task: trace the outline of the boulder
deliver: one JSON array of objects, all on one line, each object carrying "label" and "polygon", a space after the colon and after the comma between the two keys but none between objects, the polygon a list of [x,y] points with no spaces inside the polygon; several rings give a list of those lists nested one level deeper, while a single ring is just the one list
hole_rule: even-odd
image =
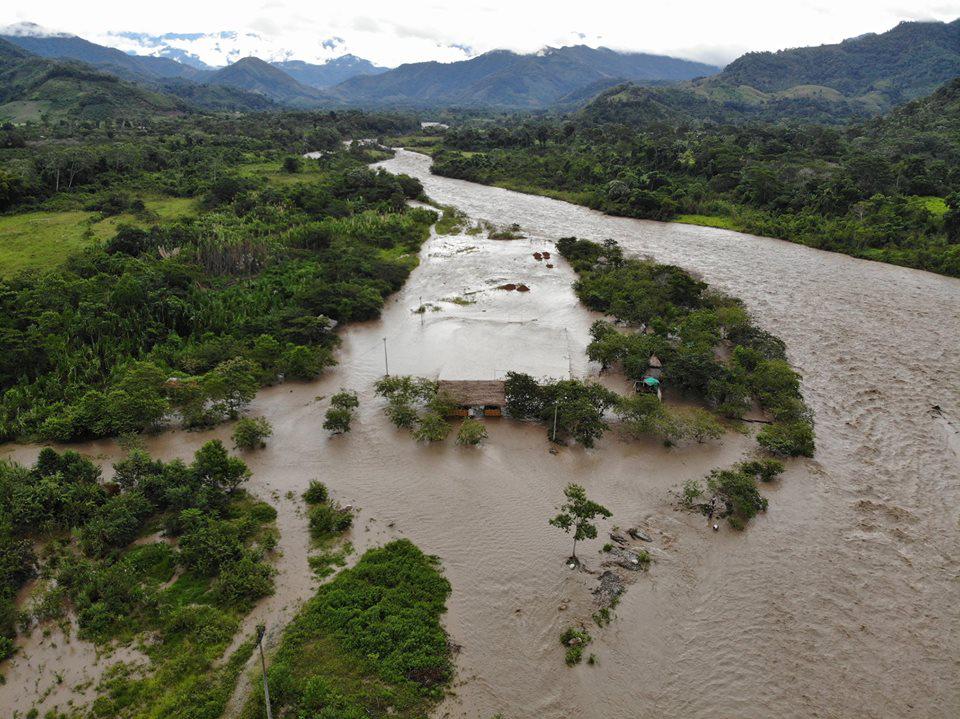
[{"label": "boulder", "polygon": [[638,527],[634,527],[627,530],[627,534],[632,538],[636,540],[648,542],[652,542],[653,540],[651,536],[647,532],[642,529]]},{"label": "boulder", "polygon": [[645,562],[643,562],[638,554],[632,551],[618,547],[614,547],[608,553],[611,558],[606,564],[612,564],[633,571],[639,571],[645,568]]},{"label": "boulder", "polygon": [[614,530],[609,533],[610,540],[614,542],[621,545],[626,545],[628,541],[627,537],[623,533],[618,530]]}]

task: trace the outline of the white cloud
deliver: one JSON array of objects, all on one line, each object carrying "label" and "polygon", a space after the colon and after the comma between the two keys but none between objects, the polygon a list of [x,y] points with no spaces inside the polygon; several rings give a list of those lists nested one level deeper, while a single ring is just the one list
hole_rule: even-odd
[{"label": "white cloud", "polygon": [[[842,0],[797,0],[787,3],[764,0],[676,0],[671,3],[648,0],[597,0],[591,3],[549,4],[536,0],[485,0],[475,5],[468,2],[440,3],[429,0],[359,0],[336,4],[313,0],[210,0],[165,0],[161,3],[132,3],[127,0],[89,0],[83,3],[69,3],[65,0],[5,0],[0,11],[0,25],[26,20],[132,51],[131,42],[110,32],[130,31],[150,34],[238,32],[236,39],[179,39],[180,47],[215,65],[248,54],[320,61],[349,52],[385,65],[426,60],[452,61],[466,57],[465,47],[475,54],[500,47],[527,52],[549,45],[580,43],[687,57],[717,63],[729,61],[745,49],[766,50],[834,42],[868,32],[881,32],[906,19],[952,20],[960,15],[960,0]],[[343,38],[335,47],[324,46],[324,40],[334,37]]]}]

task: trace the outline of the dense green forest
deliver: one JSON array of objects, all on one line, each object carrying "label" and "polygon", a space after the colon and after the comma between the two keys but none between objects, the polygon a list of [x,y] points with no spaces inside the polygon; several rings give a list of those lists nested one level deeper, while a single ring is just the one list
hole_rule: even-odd
[{"label": "dense green forest", "polygon": [[[104,242],[89,236],[88,246],[53,269],[26,271],[0,281],[0,437],[68,440],[151,430],[174,418],[189,426],[206,426],[235,415],[261,385],[287,379],[311,379],[332,363],[333,324],[377,317],[385,297],[403,285],[436,214],[404,205],[423,192],[418,180],[369,170],[365,164],[379,156],[359,146],[343,151],[339,142],[345,134],[407,128],[405,118],[305,115],[198,119],[194,122],[125,132],[118,128],[60,127],[70,140],[35,144],[18,129],[6,128],[2,176],[9,221],[39,213],[89,212],[91,221],[118,215],[122,220]],[[143,198],[194,197],[192,212],[167,219],[150,210]],[[305,161],[298,156],[306,149],[325,149],[322,159]]]},{"label": "dense green forest", "polygon": [[589,112],[563,119],[534,121],[522,118],[483,123],[474,122],[450,129],[433,150],[438,174],[559,197],[617,215],[660,220],[676,219],[786,239],[819,248],[960,277],[960,81],[954,81],[930,96],[899,108],[886,117],[845,129],[811,124],[651,124],[637,121],[630,112],[598,121]]}]

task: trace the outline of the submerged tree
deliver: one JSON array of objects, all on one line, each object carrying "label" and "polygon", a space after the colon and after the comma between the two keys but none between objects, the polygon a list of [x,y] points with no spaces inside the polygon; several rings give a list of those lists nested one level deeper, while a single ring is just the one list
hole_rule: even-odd
[{"label": "submerged tree", "polygon": [[576,560],[576,542],[585,539],[592,539],[597,537],[597,528],[593,521],[599,516],[608,518],[613,515],[607,508],[591,500],[587,496],[584,488],[580,485],[571,483],[565,488],[564,493],[567,500],[560,508],[560,512],[556,516],[549,520],[550,524],[561,529],[566,533],[574,532],[572,557]]}]

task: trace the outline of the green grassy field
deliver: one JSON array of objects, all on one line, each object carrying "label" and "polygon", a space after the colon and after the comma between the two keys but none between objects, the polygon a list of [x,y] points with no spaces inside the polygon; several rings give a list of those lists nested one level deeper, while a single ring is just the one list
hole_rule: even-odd
[{"label": "green grassy field", "polygon": [[733,218],[713,215],[685,214],[684,215],[678,215],[673,221],[681,223],[739,231],[743,231]]},{"label": "green grassy field", "polygon": [[[57,266],[69,255],[96,242],[107,239],[113,235],[118,225],[123,223],[145,225],[150,221],[127,213],[101,220],[99,213],[78,210],[54,212],[31,212],[0,216],[0,277],[9,277],[25,269],[45,269]],[[170,219],[190,214],[196,202],[189,198],[159,198],[144,201],[147,209],[162,219]]]}]

